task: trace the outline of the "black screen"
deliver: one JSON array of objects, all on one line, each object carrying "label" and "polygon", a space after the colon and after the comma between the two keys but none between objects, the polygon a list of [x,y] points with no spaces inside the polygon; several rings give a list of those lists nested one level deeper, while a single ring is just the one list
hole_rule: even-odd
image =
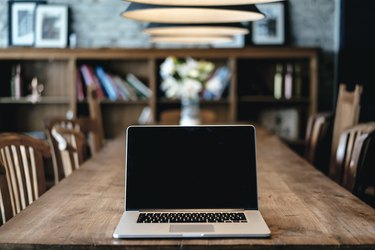
[{"label": "black screen", "polygon": [[128,210],[150,209],[229,208],[238,208],[257,209],[257,194],[255,148],[255,134],[253,126],[215,126],[181,127],[135,127],[128,127],[127,136],[128,143],[127,153],[126,206]]}]

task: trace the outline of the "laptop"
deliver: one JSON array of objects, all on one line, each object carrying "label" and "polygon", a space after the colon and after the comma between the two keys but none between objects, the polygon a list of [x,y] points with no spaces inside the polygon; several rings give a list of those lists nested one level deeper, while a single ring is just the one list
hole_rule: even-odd
[{"label": "laptop", "polygon": [[113,234],[113,238],[180,238],[241,237],[269,237],[271,233],[258,209],[258,202],[256,160],[255,128],[250,125],[237,125],[221,126],[129,126],[126,133],[125,210]]}]

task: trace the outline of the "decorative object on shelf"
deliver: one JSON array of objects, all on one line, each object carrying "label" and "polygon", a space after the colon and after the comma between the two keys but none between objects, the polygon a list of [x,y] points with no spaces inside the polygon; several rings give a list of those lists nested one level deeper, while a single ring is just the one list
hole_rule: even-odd
[{"label": "decorative object on shelf", "polygon": [[35,39],[35,11],[39,3],[45,3],[45,1],[8,1],[8,27],[9,35],[8,37],[10,46],[33,46]]},{"label": "decorative object on shelf", "polygon": [[22,88],[21,69],[21,65],[22,64],[18,63],[14,65],[12,65],[11,88],[11,97],[15,98],[16,99],[20,99],[22,95]]},{"label": "decorative object on shelf", "polygon": [[36,47],[55,48],[63,48],[67,47],[68,39],[68,6],[64,5],[38,5],[36,9],[36,32],[35,45]]},{"label": "decorative object on shelf", "polygon": [[213,63],[211,62],[200,60],[198,61],[191,58],[182,59],[174,57],[167,57],[160,67],[160,74],[162,79],[161,90],[164,91],[167,98],[177,99],[181,99],[181,114],[180,125],[196,125],[200,123],[199,110],[199,103],[200,95],[205,87],[204,85],[206,81],[211,75],[215,67]]},{"label": "decorative object on shelf", "polygon": [[37,103],[40,100],[41,94],[42,93],[44,89],[44,85],[39,83],[38,84],[38,80],[35,76],[30,83],[31,95],[27,96],[27,100],[33,103]]},{"label": "decorative object on shelf", "polygon": [[274,95],[275,99],[279,99],[282,97],[282,93],[283,85],[282,87],[283,79],[283,68],[282,64],[277,64],[276,67],[276,69],[274,77]]},{"label": "decorative object on shelf", "polygon": [[233,23],[259,20],[264,18],[264,16],[255,5],[244,5],[214,6],[178,6],[164,5],[162,6],[136,3],[131,3],[128,7],[128,9],[122,13],[123,17],[140,21],[164,23],[191,23],[195,24],[200,23]]},{"label": "decorative object on shelf", "polygon": [[285,25],[286,17],[286,9],[285,2],[276,2],[278,3],[261,4],[257,6],[261,12],[265,14],[266,18],[252,23],[252,42],[257,45],[285,45],[286,41],[286,23]]}]

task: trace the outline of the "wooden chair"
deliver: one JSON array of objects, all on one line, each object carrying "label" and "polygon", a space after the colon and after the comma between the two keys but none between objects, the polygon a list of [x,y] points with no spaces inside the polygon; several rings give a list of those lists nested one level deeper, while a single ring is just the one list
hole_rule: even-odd
[{"label": "wooden chair", "polygon": [[344,84],[340,84],[337,102],[333,128],[333,131],[330,155],[330,166],[329,175],[334,181],[340,182],[341,175],[335,175],[340,173],[340,171],[333,170],[336,165],[336,152],[338,147],[339,141],[340,136],[344,130],[357,124],[358,122],[360,110],[360,101],[363,87],[359,85],[355,85],[355,89],[353,92],[347,91]]},{"label": "wooden chair", "polygon": [[0,162],[0,226],[6,222],[11,218],[13,217],[13,211],[11,201],[8,184],[6,177],[6,173],[4,165]]},{"label": "wooden chair", "polygon": [[[0,162],[4,165],[6,178],[10,199],[10,203],[12,208],[11,215],[14,216],[24,209],[43,194],[46,189],[46,185],[44,165],[51,156],[50,149],[46,143],[40,140],[25,135],[13,133],[2,133],[0,136]],[[4,177],[1,185],[3,191],[4,185]],[[9,218],[9,213],[3,218]]]},{"label": "wooden chair", "polygon": [[[73,131],[82,133],[84,137],[84,146],[89,148],[89,150],[85,149],[85,159],[92,155],[96,154],[99,147],[95,142],[94,135],[99,134],[99,129],[97,125],[96,121],[90,118],[66,119],[67,118],[48,118],[44,120],[44,124],[49,142],[51,146],[52,152],[52,156],[54,169],[54,173],[55,183],[58,183],[59,181],[67,176],[64,169],[70,169],[69,164],[66,163],[62,157],[63,153],[59,150],[59,143],[53,135],[52,131],[54,130],[65,133],[69,132],[71,134],[66,136],[65,140],[70,141],[69,137],[73,136]],[[58,130],[61,128],[63,130]]]},{"label": "wooden chair", "polygon": [[103,146],[104,144],[104,134],[102,116],[101,112],[100,103],[98,99],[98,96],[95,88],[91,86],[88,86],[87,90],[87,94],[89,109],[90,117],[96,124],[97,129],[96,133],[93,134],[92,138],[92,142],[95,152],[99,151]]},{"label": "wooden chair", "polygon": [[51,131],[52,136],[54,140],[58,146],[58,154],[62,164],[58,170],[59,178],[69,176],[74,170],[78,169],[83,162],[87,159],[86,147],[85,138],[83,133],[69,128],[62,128],[58,125],[55,125]]},{"label": "wooden chair", "polygon": [[[166,125],[170,124],[171,125],[178,125],[180,120],[180,110],[178,109],[171,109],[169,110],[163,111],[160,116],[160,123]],[[210,110],[206,109],[202,109],[200,110],[201,122],[203,124],[214,124],[216,121],[216,116],[214,112]]]},{"label": "wooden chair", "polygon": [[371,123],[366,123],[357,125],[344,131],[340,137],[336,158],[336,167],[331,170],[338,171],[335,175],[340,176],[340,183],[347,189],[357,195],[365,195],[367,192],[372,194],[375,199],[375,158],[374,154],[375,136],[375,122]]},{"label": "wooden chair", "polygon": [[332,129],[332,113],[317,113],[309,117],[306,133],[305,144],[305,158],[313,165],[320,170],[326,174],[328,173],[329,159],[330,145]]}]

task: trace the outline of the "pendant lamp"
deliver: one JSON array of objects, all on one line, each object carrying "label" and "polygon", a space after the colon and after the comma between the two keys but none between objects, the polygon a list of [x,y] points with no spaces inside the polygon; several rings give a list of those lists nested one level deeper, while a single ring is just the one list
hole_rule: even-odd
[{"label": "pendant lamp", "polygon": [[232,5],[223,7],[224,6],[214,6],[210,7],[204,6],[179,7],[175,6],[164,6],[135,3],[131,3],[126,11],[122,13],[123,17],[140,21],[163,23],[183,23],[187,24],[208,23],[226,23],[241,22],[254,21],[262,19],[265,17],[258,9],[255,5],[240,5],[236,6]]},{"label": "pendant lamp", "polygon": [[160,43],[179,44],[215,44],[232,42],[233,38],[229,36],[154,36],[150,38],[150,41],[154,43]]},{"label": "pendant lamp", "polygon": [[213,24],[194,24],[196,25],[188,24],[175,24],[153,23],[149,23],[144,30],[145,33],[152,36],[219,36],[224,36],[245,35],[249,33],[248,29],[242,26],[241,24],[237,23]]},{"label": "pendant lamp", "polygon": [[134,2],[146,4],[161,5],[180,6],[218,6],[239,5],[257,4],[275,2],[281,1],[285,1],[283,0],[128,0],[126,1],[133,2]]}]

